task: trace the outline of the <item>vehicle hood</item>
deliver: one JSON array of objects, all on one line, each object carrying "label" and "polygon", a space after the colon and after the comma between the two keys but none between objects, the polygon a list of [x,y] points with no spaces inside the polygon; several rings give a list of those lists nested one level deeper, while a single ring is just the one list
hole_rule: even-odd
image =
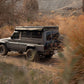
[{"label": "vehicle hood", "polygon": [[11,39],[9,36],[8,38],[6,38],[0,39],[0,42],[5,42]]}]

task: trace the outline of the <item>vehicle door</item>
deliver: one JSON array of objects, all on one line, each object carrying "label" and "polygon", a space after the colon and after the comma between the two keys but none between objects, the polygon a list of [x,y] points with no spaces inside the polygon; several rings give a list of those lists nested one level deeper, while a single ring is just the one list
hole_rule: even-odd
[{"label": "vehicle door", "polygon": [[11,39],[9,41],[8,39],[7,46],[9,50],[19,51],[19,45],[18,47],[20,40],[20,32],[19,31],[15,31],[11,37]]},{"label": "vehicle door", "polygon": [[18,47],[19,47],[19,51],[23,51],[22,52],[26,51],[27,45],[29,40],[28,37],[30,37],[30,32],[27,31],[27,30],[24,30],[20,31],[20,38],[22,38],[18,40],[20,41]]}]

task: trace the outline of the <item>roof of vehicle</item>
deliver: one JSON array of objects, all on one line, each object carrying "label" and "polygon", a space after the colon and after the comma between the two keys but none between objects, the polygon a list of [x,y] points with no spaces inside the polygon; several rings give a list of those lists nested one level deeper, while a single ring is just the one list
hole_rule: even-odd
[{"label": "roof of vehicle", "polygon": [[44,29],[58,29],[58,26],[16,26],[15,30],[31,30],[29,31],[35,30],[39,30],[40,31]]}]

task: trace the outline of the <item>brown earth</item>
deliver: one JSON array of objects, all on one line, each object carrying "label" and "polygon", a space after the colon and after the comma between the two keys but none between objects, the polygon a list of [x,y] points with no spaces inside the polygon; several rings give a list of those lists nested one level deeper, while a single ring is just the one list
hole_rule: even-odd
[{"label": "brown earth", "polygon": [[40,62],[36,63],[38,62],[29,62],[26,60],[25,59],[25,53],[24,55],[20,55],[20,54],[13,52],[8,53],[8,56],[2,57],[4,56],[0,56],[0,62],[4,62],[8,64],[12,64],[19,67],[27,67],[29,69],[34,70],[38,70],[44,73],[48,74],[52,74],[55,81],[57,81],[61,79],[61,76],[63,72],[64,68],[62,67],[64,67],[64,63],[63,60],[60,59],[57,54],[55,55],[50,59],[41,59]]}]

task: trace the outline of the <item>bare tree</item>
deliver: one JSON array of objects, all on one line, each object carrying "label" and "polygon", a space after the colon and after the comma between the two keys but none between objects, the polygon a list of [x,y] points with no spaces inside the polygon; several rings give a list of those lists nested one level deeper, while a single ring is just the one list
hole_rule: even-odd
[{"label": "bare tree", "polygon": [[5,24],[12,25],[15,23],[15,24],[19,24],[21,22],[19,21],[26,20],[29,18],[31,19],[34,15],[35,17],[35,13],[37,13],[38,7],[38,2],[35,0],[23,0],[24,5],[21,7],[24,8],[20,11],[19,12],[20,6],[19,9],[17,9],[16,4],[18,5],[20,5],[16,3],[19,3],[17,2],[22,3],[21,0],[0,0],[0,26],[7,25]]},{"label": "bare tree", "polygon": [[83,1],[83,13],[84,11],[84,0]]},{"label": "bare tree", "polygon": [[31,19],[35,17],[38,12],[38,4],[37,0],[24,0],[24,14],[28,20],[29,17],[30,19],[31,17]]},{"label": "bare tree", "polygon": [[16,20],[18,20],[16,16],[15,18],[14,11],[14,7],[17,1],[18,0],[11,0],[11,2],[8,2],[8,0],[0,0],[0,26],[6,25],[7,24],[11,25],[16,22],[19,22]]}]

